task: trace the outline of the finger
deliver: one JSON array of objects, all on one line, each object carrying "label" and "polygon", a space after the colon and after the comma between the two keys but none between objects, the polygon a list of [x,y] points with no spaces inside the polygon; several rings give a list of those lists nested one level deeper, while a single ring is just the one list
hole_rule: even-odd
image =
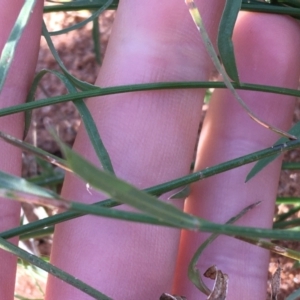
[{"label": "finger", "polygon": [[[292,19],[287,17],[267,14],[242,13],[239,18],[234,33],[235,50],[241,81],[293,88],[297,88],[299,76],[299,57],[300,41],[298,24]],[[185,210],[204,218],[219,223],[224,223],[247,206],[257,201],[262,201],[260,207],[248,212],[237,224],[241,225],[271,228],[281,161],[279,158],[246,184],[245,179],[253,164],[242,167],[213,177],[193,185],[192,192],[186,203]],[[228,90],[219,90],[213,95],[200,139],[196,165],[198,170],[268,147],[279,138],[276,134],[262,127],[249,118]],[[265,299],[267,278],[268,252],[257,247],[226,237],[220,237],[203,253],[198,266],[202,274],[210,265],[215,265],[229,276],[229,290],[228,299],[250,299]],[[290,128],[295,98],[272,94],[253,92],[239,91],[239,93],[251,109],[264,120],[285,130]],[[205,295],[199,296],[199,291],[187,280],[187,266],[196,249],[208,235],[184,232],[182,236],[175,283],[175,292],[187,296],[187,299],[206,299]]]},{"label": "finger", "polygon": [[[117,175],[140,188],[144,188],[173,179],[188,173],[193,154],[202,105],[203,91],[193,90],[169,91],[171,90],[135,93],[105,97],[89,101],[89,106],[111,158]],[[85,217],[56,227],[52,256],[53,263],[102,291],[115,299],[158,299],[162,292],[170,290],[177,252],[179,235],[177,230],[90,217]],[[149,1],[143,2],[130,0],[121,2],[104,62],[97,81],[97,85],[104,86],[162,81],[203,80],[208,78],[210,63],[202,51],[203,47],[195,26],[183,1]],[[62,193],[65,197],[90,203],[99,199],[100,195],[92,191],[92,196],[88,193],[84,184],[74,177],[68,176]],[[71,298],[90,299],[88,297],[50,276],[47,292],[47,299],[64,299]],[[82,127],[75,142],[75,149],[94,162],[98,164],[94,153],[88,141],[85,131]],[[200,1],[207,20],[220,18],[222,2],[211,0],[209,6],[206,1]],[[215,37],[216,33],[216,24],[208,23],[210,33]],[[182,202],[177,201],[176,205],[182,208]],[[130,209],[125,206],[121,209]]]},{"label": "finger", "polygon": [[[24,102],[35,70],[39,45],[39,38],[41,31],[41,25],[43,1],[37,1],[34,11],[17,47],[16,53],[3,88],[0,95],[0,108],[16,105]],[[0,263],[1,267],[0,276],[0,294],[2,299],[13,299],[16,267],[16,257],[1,250],[0,251]],[[25,1],[13,0],[2,0],[0,14],[0,49],[3,49],[11,30]],[[2,171],[17,175],[21,175],[21,151],[18,149],[0,140],[0,169]],[[5,199],[0,199],[0,231],[4,231],[19,225],[20,205]],[[22,114],[0,117],[0,127],[2,131],[17,137],[21,139],[23,131],[23,118]],[[18,241],[14,239],[15,244]]]}]

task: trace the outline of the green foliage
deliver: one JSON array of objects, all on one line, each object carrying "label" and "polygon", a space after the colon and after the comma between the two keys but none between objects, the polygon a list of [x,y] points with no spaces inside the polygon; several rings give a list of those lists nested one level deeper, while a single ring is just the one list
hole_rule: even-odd
[{"label": "green foliage", "polygon": [[241,0],[227,0],[222,16],[219,26],[218,37],[217,42],[218,40],[218,48],[221,60],[228,75],[234,82],[239,82],[239,78],[234,53],[234,49],[232,39],[233,31],[236,19],[241,8]]},{"label": "green foliage", "polygon": [[[256,175],[264,168],[270,163],[280,156],[280,154],[277,154],[277,155],[270,157],[264,159],[257,162],[254,167],[253,167],[249,173],[246,178],[246,182],[248,181]],[[297,137],[298,138],[300,138],[300,122],[299,122],[293,126],[289,131],[289,133]],[[281,138],[271,147],[285,146],[288,139],[286,138]]]},{"label": "green foliage", "polygon": [[13,61],[16,49],[19,41],[20,41],[23,31],[27,24],[29,20],[31,12],[37,0],[27,0],[24,4],[21,10],[13,28],[5,45],[2,51],[0,61],[0,92],[1,92],[7,76],[10,67]]},{"label": "green foliage", "polygon": [[[69,101],[73,101],[80,114],[103,170],[96,167],[58,141],[66,157],[66,160],[58,158],[40,149],[2,133],[0,137],[10,143],[34,154],[41,159],[55,164],[66,170],[71,170],[92,186],[112,197],[89,206],[72,200],[67,202],[54,192],[41,187],[45,182],[62,180],[63,174],[51,173],[45,164],[45,176],[28,180],[0,172],[0,192],[13,200],[32,202],[39,197],[44,205],[65,205],[69,210],[65,212],[0,233],[0,247],[65,281],[96,299],[110,299],[105,295],[50,264],[42,259],[30,254],[5,240],[18,235],[24,239],[53,232],[53,225],[88,214],[150,224],[210,232],[214,233],[198,250],[191,262],[189,274],[193,282],[199,287],[201,280],[195,266],[200,255],[207,245],[221,234],[225,234],[276,252],[275,245],[260,238],[269,238],[299,241],[299,231],[294,230],[300,223],[298,219],[292,222],[288,218],[299,210],[299,199],[289,199],[298,205],[285,214],[277,217],[273,229],[268,230],[259,228],[239,227],[230,224],[243,215],[245,211],[228,221],[228,224],[215,224],[188,214],[157,198],[163,194],[181,188],[182,193],[174,197],[186,197],[189,184],[197,181],[255,161],[259,161],[248,176],[247,181],[254,176],[284,151],[300,147],[300,140],[290,141],[283,138],[271,147],[188,175],[141,191],[116,177],[109,156],[93,119],[83,99],[92,97],[139,91],[169,89],[220,88],[229,87],[235,94],[238,89],[275,93],[286,95],[300,96],[300,91],[291,89],[239,82],[238,71],[235,61],[234,50],[231,39],[234,26],[239,10],[259,11],[300,16],[299,1],[272,1],[273,5],[259,1],[249,1],[227,0],[219,29],[218,40],[219,51],[224,69],[233,82],[192,82],[152,83],[104,88],[100,88],[82,81],[71,75],[62,62],[51,40],[51,36],[61,34],[79,28],[89,22],[94,22],[94,33],[95,45],[99,44],[97,38],[98,25],[97,18],[106,9],[116,9],[119,1],[107,0],[76,0],[69,2],[63,2],[43,8],[45,13],[86,9],[92,12],[90,17],[80,23],[58,32],[49,32],[43,23],[43,35],[55,59],[61,68],[61,72],[45,70],[36,75],[26,102],[23,104],[0,109],[0,117],[20,112],[26,112],[26,122],[25,135],[29,127],[32,109]],[[5,82],[16,48],[29,19],[30,13],[36,1],[28,0],[24,4],[16,23],[3,50],[0,61],[0,90]],[[34,101],[34,96],[38,83],[47,72],[51,72],[63,82],[68,90],[69,94]],[[137,209],[138,213],[111,209],[121,203],[126,203]],[[299,260],[299,253],[286,248],[283,255]],[[291,135],[300,136],[300,125],[296,124],[290,131]],[[219,62],[214,49],[206,43],[214,57],[215,63]],[[297,290],[288,300],[296,299],[300,294]],[[201,17],[199,13],[197,21],[201,26]],[[202,291],[208,292],[207,288],[201,286]],[[98,60],[100,62],[99,50],[97,50]],[[288,227],[293,229],[282,230]]]}]

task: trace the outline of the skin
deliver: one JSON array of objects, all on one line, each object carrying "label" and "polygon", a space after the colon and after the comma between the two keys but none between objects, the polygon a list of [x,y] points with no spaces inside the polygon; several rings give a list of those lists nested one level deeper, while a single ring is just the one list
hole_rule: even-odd
[{"label": "skin", "polygon": [[[41,33],[41,26],[43,2],[39,1],[33,12],[29,23],[22,36],[17,49],[15,58],[13,62],[6,81],[0,96],[0,108],[19,104],[25,101],[34,73],[39,47],[39,40]],[[13,299],[14,286],[16,269],[16,257],[0,249],[0,264],[1,268],[0,275],[0,294],[2,299]],[[0,14],[0,49],[2,49],[9,35],[15,21],[24,2],[20,0],[2,0]],[[19,176],[21,175],[21,151],[17,148],[10,145],[0,140],[0,170]],[[3,199],[0,199],[0,230],[3,231],[19,225],[20,207],[18,203]],[[0,130],[22,139],[23,131],[23,114],[17,114],[0,118]],[[13,239],[13,243],[17,243],[17,239]],[[31,40],[30,44],[27,40]]]},{"label": "skin", "polygon": [[[204,299],[188,281],[186,274],[187,265],[194,251],[207,235],[187,232],[166,228],[136,224],[94,217],[82,217],[56,226],[51,262],[90,284],[114,299],[158,299],[163,292],[172,292],[187,296],[187,300]],[[198,90],[172,91],[168,90],[118,95],[90,99],[88,104],[112,161],[116,174],[139,188],[144,188],[188,174],[195,147],[204,91]],[[195,26],[183,1],[149,1],[121,0],[104,63],[95,84],[102,86],[164,81],[208,80],[212,67]],[[234,36],[235,49],[241,81],[297,88],[299,76],[299,54],[300,41],[298,24],[288,17],[246,13],[240,15]],[[225,174],[218,175],[192,186],[192,192],[184,207],[186,211],[217,222],[225,222],[246,206],[258,200],[264,200],[260,208],[250,212],[237,223],[241,225],[267,227],[271,226],[280,165],[279,159],[245,185],[244,180],[251,166],[246,166]],[[201,169],[271,145],[279,137],[249,119],[227,90],[218,90],[213,96],[198,147],[196,168]],[[229,299],[265,299],[268,252],[222,236],[212,244],[201,260],[199,266],[203,271],[209,266],[215,264],[230,276]],[[263,119],[285,130],[289,128],[295,99],[274,95],[249,92],[239,92],[244,100]],[[85,184],[72,175],[67,175],[62,194],[66,198],[91,203],[107,197],[86,188]],[[217,25],[225,2],[220,0],[196,1],[203,16],[206,27],[213,41],[216,40]],[[92,299],[50,275],[45,299]],[[99,164],[82,125],[73,148],[97,165]],[[30,79],[33,71],[31,63],[20,73]],[[184,201],[175,200],[174,205],[183,209]],[[26,89],[18,87],[19,95],[25,95]],[[38,25],[38,13],[31,21]],[[37,53],[33,51],[30,55],[33,63]],[[21,52],[17,58],[25,62]],[[13,97],[11,88],[7,94]],[[11,77],[20,75],[16,71]],[[131,210],[126,205],[121,208]]]},{"label": "skin", "polygon": [[[194,90],[160,91],[119,95],[89,100],[89,107],[96,121],[100,134],[109,153],[117,175],[141,188],[152,186],[188,174],[194,151],[200,116],[204,91]],[[171,290],[177,255],[180,234],[179,230],[116,221],[103,218],[85,217],[56,226],[51,258],[53,263],[91,284],[114,299],[158,299],[162,292]],[[176,5],[171,0],[164,4],[159,0],[150,1],[141,3],[131,0],[121,2],[105,59],[96,84],[106,86],[158,81],[206,80],[210,72],[211,64],[207,55],[199,55],[199,49],[204,53],[204,49],[195,26],[183,1],[178,1]],[[89,194],[84,183],[73,176],[68,176],[63,189],[63,195],[70,199],[80,199],[90,204],[102,197],[93,191]],[[91,299],[51,276],[49,279],[46,299]],[[96,164],[98,160],[90,146],[85,131],[81,127],[74,148]],[[211,6],[204,1],[199,1],[207,20],[220,18],[222,3],[218,0]],[[79,261],[83,255],[89,258],[89,268],[82,267]],[[217,27],[216,23],[208,25],[210,33],[216,37]],[[178,207],[183,208],[183,200],[174,202]],[[117,283],[118,289],[114,287],[111,280]],[[80,230],[80,236],[71,233]],[[186,98],[190,102],[186,106]],[[77,249],[70,253],[69,249]]]},{"label": "skin", "polygon": [[[297,54],[300,44],[298,23],[290,18],[267,14],[261,14],[241,13],[234,32],[234,41],[240,80],[244,82],[255,83],[293,88],[298,88],[299,68],[294,68],[300,64]],[[262,172],[245,184],[245,178],[253,166],[252,164],[218,175],[193,185],[191,195],[185,203],[185,211],[189,212],[218,223],[224,223],[233,216],[238,214],[245,207],[257,201],[263,201],[259,207],[249,212],[236,223],[240,225],[271,228],[281,163],[280,158],[266,168]],[[262,127],[250,119],[229,92],[225,90],[218,90],[213,95],[202,132],[197,155],[196,169],[199,170],[270,146],[278,139],[277,135]],[[267,270],[269,259],[269,253],[264,250],[228,237],[220,237],[204,252],[199,265],[200,270],[204,271],[213,264],[230,276],[228,299],[266,299]],[[258,114],[261,118],[278,127],[286,130],[290,128],[295,99],[272,94],[240,91],[239,93],[250,108]],[[186,276],[188,263],[198,246],[207,238],[207,234],[200,234],[184,231],[181,237],[181,245],[174,285],[176,293],[186,295],[188,299],[206,299],[198,296],[198,291],[188,281]],[[212,285],[212,281],[208,280],[207,284]]]}]

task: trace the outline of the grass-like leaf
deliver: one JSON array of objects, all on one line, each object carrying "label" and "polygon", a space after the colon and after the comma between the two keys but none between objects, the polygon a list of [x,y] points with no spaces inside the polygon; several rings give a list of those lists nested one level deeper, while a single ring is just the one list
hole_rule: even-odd
[{"label": "grass-like leaf", "polygon": [[299,170],[300,168],[300,163],[298,162],[283,162],[282,165],[282,170]]},{"label": "grass-like leaf", "polygon": [[284,221],[288,218],[300,211],[300,205],[296,205],[298,206],[289,209],[286,213],[281,213],[283,214],[276,215],[276,222],[275,220],[274,225],[278,222]]},{"label": "grass-like leaf", "polygon": [[[300,146],[300,141],[289,141],[286,148],[269,148],[237,158],[232,160],[197,172],[147,189],[145,191],[150,194],[155,195],[160,195],[181,187],[197,181],[235,168],[247,164],[265,157],[273,155],[280,152],[289,150]],[[84,215],[83,213],[69,211],[56,215],[24,225],[21,227],[14,228],[4,232],[0,233],[0,236],[4,238],[9,238],[42,228],[46,227],[65,221]],[[110,199],[109,199],[93,204],[108,208],[118,205],[119,203]],[[297,239],[293,232],[288,238],[287,232],[282,232],[281,237],[288,239]],[[183,228],[182,224],[179,222],[177,227]],[[210,231],[213,230],[209,227],[205,227]],[[274,235],[278,238],[278,232]],[[236,231],[234,235],[238,234]],[[165,208],[168,209],[169,205]],[[97,171],[101,172],[103,171],[99,170]],[[261,230],[257,231],[261,233]]]},{"label": "grass-like leaf", "polygon": [[299,300],[300,294],[300,289],[298,289],[295,291],[286,298],[285,300]]},{"label": "grass-like leaf", "polygon": [[[189,278],[200,291],[208,296],[211,292],[210,289],[206,286],[201,276],[197,267],[197,263],[200,257],[203,252],[220,234],[216,233],[213,234],[202,243],[193,256],[190,262],[188,269],[188,274]],[[299,261],[300,259],[300,252],[296,251],[283,247],[277,245],[271,242],[265,240],[239,236],[233,236],[236,238],[243,241],[260,247],[283,256]],[[249,211],[261,203],[258,202],[248,206],[244,209],[237,215],[228,220],[225,224],[231,224],[235,222],[239,219]]]},{"label": "grass-like leaf", "polygon": [[288,204],[295,205],[300,205],[300,197],[278,197],[276,200],[276,204],[283,204],[290,205]]},{"label": "grass-like leaf", "polygon": [[[35,102],[25,103],[0,109],[0,117],[3,116],[26,111],[50,105],[87,98],[109,95],[133,92],[154,90],[173,89],[184,89],[207,88],[213,88],[217,89],[227,87],[223,82],[209,82],[167,82],[153,83],[129,85],[101,88],[93,86],[92,89],[79,92],[72,94],[57,96],[50,98],[45,98]],[[295,89],[254,84],[242,83],[238,84],[236,83],[232,83],[233,87],[236,89],[265,92],[293,96],[300,97],[300,91]]]},{"label": "grass-like leaf", "polygon": [[51,190],[45,189],[39,186],[29,182],[26,180],[22,178],[5,173],[1,171],[0,172],[0,188],[3,188],[8,189],[14,191],[19,191],[27,193],[34,194],[37,196],[43,197],[54,198],[59,199],[59,196]]},{"label": "grass-like leaf", "polygon": [[172,225],[190,228],[194,228],[199,226],[201,222],[192,216],[183,212],[172,205],[166,203],[142,191],[137,189],[131,185],[109,173],[99,169],[72,150],[57,139],[58,142],[67,160],[68,164],[72,171],[80,177],[91,186],[109,195],[114,199],[119,202],[127,204],[141,211],[156,217],[161,220],[166,222]]},{"label": "grass-like leaf", "polygon": [[191,191],[190,186],[185,186],[187,187],[184,187],[169,197],[168,199],[183,199],[187,198],[190,194]]},{"label": "grass-like leaf", "polygon": [[19,257],[28,262],[42,269],[56,277],[64,281],[94,298],[94,299],[105,300],[113,300],[82,281],[67,273],[47,262],[36,256],[31,254],[7,241],[0,237],[0,248]]},{"label": "grass-like leaf", "polygon": [[274,229],[284,229],[288,228],[293,227],[294,230],[299,230],[295,227],[299,227],[300,225],[300,218],[295,218],[297,219],[294,219],[286,221],[279,221],[274,223],[273,226]]},{"label": "grass-like leaf", "polygon": [[225,70],[221,64],[219,60],[216,52],[210,39],[203,23],[202,18],[198,9],[194,1],[195,0],[185,0],[193,20],[196,26],[199,31],[207,51],[213,62],[217,70],[222,76],[225,84],[234,97],[243,108],[254,121],[280,135],[286,137],[290,139],[296,139],[296,137],[280,129],[273,126],[262,120],[255,114],[251,111],[243,100],[239,95],[232,84]]},{"label": "grass-like leaf", "polygon": [[[94,148],[95,152],[101,163],[104,169],[113,173],[114,173],[113,167],[108,153],[104,145],[100,136],[96,125],[90,112],[87,107],[85,103],[81,98],[76,101],[72,101],[78,110],[82,119],[83,123],[85,127],[90,140]],[[38,83],[46,73],[50,73],[55,75],[57,77],[63,82],[70,94],[76,94],[77,90],[72,83],[68,78],[68,77],[56,71],[50,70],[43,70],[37,74],[34,81],[35,85],[33,86],[36,87]],[[35,90],[32,88],[29,96],[33,99]]]},{"label": "grass-like leaf", "polygon": [[92,15],[83,21],[71,26],[64,29],[52,32],[49,32],[49,35],[52,36],[64,34],[73,30],[79,29],[80,28],[84,26],[88,23],[94,20],[98,20],[99,15],[105,10],[112,4],[113,0],[107,0],[105,4],[100,8],[92,13]]},{"label": "grass-like leaf", "polygon": [[96,18],[93,20],[92,35],[94,45],[94,49],[96,60],[96,61],[100,66],[101,64],[101,46],[100,48],[101,40],[101,34],[99,26],[99,18]]},{"label": "grass-like leaf", "polygon": [[[81,213],[110,218],[134,222],[144,223],[148,224],[166,226],[171,227],[175,227],[168,222],[165,222],[155,217],[140,213],[130,212],[121,210],[109,209],[104,207],[86,204],[74,201],[61,198],[57,199],[38,195],[31,193],[24,192],[16,190],[11,190],[7,188],[0,188],[0,196],[9,199],[21,202],[29,203],[48,207],[52,208],[55,207],[60,209],[77,211]],[[36,236],[36,231],[31,234]]]},{"label": "grass-like leaf", "polygon": [[78,79],[69,73],[59,56],[54,46],[49,33],[45,24],[45,22],[43,22],[42,31],[42,33],[45,38],[49,48],[56,61],[59,65],[61,69],[67,78],[78,88],[82,90],[88,90],[93,89],[96,87],[95,86],[86,82],[84,82]]},{"label": "grass-like leaf", "polygon": [[33,154],[38,157],[42,158],[42,159],[51,163],[65,170],[69,170],[66,164],[66,161],[56,156],[30,144],[20,140],[5,133],[0,131],[0,138],[13,145],[23,150]]},{"label": "grass-like leaf", "polygon": [[[294,7],[274,5],[266,2],[262,2],[261,0],[242,0],[241,10],[245,11],[260,12],[278,14],[289,15],[296,18],[300,18],[300,12],[298,0],[283,0],[284,1],[283,5],[289,4]],[[63,2],[59,5],[44,6],[44,12],[47,13],[63,11],[91,10],[94,10],[99,8],[105,4],[107,0],[82,0],[84,1],[68,2]],[[119,2],[118,0],[114,0],[108,9],[115,10],[117,9]],[[298,3],[298,5],[294,5],[294,3]],[[290,2],[293,1],[293,6]]]},{"label": "grass-like leaf", "polygon": [[[44,6],[44,13],[58,12],[61,11],[69,11],[90,10],[96,10],[102,7],[108,1],[106,0],[81,0],[83,1],[69,2],[63,2],[59,5]],[[118,6],[119,2],[118,0],[114,0],[107,9],[113,9],[115,10]]]},{"label": "grass-like leaf", "polygon": [[242,0],[226,0],[225,6],[219,26],[217,42],[218,46],[219,53],[221,60],[228,75],[233,81],[239,82],[239,77],[235,59],[234,50],[232,39],[233,31],[236,20],[241,7]]},{"label": "grass-like leaf", "polygon": [[[219,234],[215,233],[217,234],[213,234],[204,241],[197,250],[193,256],[189,264],[188,269],[188,276],[189,278],[198,289],[203,293],[207,295],[211,293],[210,289],[206,286],[201,276],[197,267],[197,263],[202,253],[219,235]],[[237,215],[233,217],[226,222],[226,224],[231,224],[238,220],[250,210],[256,206],[261,203],[259,202],[252,204],[244,209]]]},{"label": "grass-like leaf", "polygon": [[0,61],[0,94],[5,82],[11,65],[13,61],[16,49],[19,42],[21,38],[23,32],[29,20],[31,13],[35,6],[36,0],[29,0],[25,1],[21,10],[14,25],[7,41],[2,51]]},{"label": "grass-like leaf", "polygon": [[[252,169],[251,169],[246,178],[246,182],[250,180],[252,178],[257,174],[270,163],[280,156],[280,152],[279,154],[266,158],[263,159],[257,162]],[[293,126],[289,131],[290,134],[295,136],[298,138],[300,138],[300,122],[299,122]],[[273,147],[275,147],[282,144],[284,145],[288,140],[287,138],[281,138],[275,143],[274,143]]]},{"label": "grass-like leaf", "polygon": [[274,5],[267,3],[255,0],[243,0],[242,9],[242,10],[254,12],[269,13],[276,14],[289,15],[293,17],[298,19],[300,18],[300,14],[299,3],[298,0],[295,0],[295,2],[298,2],[298,5],[296,7],[292,7],[286,6],[287,2],[289,2],[289,0],[284,0],[281,7],[278,3],[275,2]]}]

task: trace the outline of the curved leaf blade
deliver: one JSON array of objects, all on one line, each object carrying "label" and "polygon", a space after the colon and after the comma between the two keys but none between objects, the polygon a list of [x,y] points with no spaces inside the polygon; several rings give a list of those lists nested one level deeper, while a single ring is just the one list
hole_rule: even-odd
[{"label": "curved leaf blade", "polygon": [[93,14],[83,21],[71,26],[61,30],[50,32],[49,31],[50,36],[53,36],[67,33],[73,30],[75,30],[81,28],[87,24],[87,23],[91,22],[96,19],[97,20],[100,14],[105,10],[112,4],[113,0],[108,0],[107,2],[103,4],[103,6],[99,8],[99,9],[92,13]]},{"label": "curved leaf blade", "polygon": [[295,300],[299,299],[300,295],[300,289],[299,289],[295,291],[286,298],[286,300]]},{"label": "curved leaf blade", "polygon": [[234,81],[239,83],[239,78],[234,52],[234,48],[232,40],[233,31],[238,14],[241,8],[242,0],[226,0],[225,8],[224,9],[219,26],[217,42],[220,56],[224,67],[229,77]]},{"label": "curved leaf blade", "polygon": [[202,222],[200,219],[183,212],[172,205],[164,202],[138,189],[126,182],[105,171],[101,170],[65,145],[55,137],[61,148],[65,156],[71,170],[91,186],[109,195],[117,201],[127,204],[141,211],[156,217],[163,221],[167,222],[171,225],[180,226],[184,228],[199,228]]},{"label": "curved leaf blade", "polygon": [[20,12],[14,25],[7,41],[2,51],[0,61],[0,94],[3,87],[9,70],[13,60],[17,46],[19,42],[23,32],[29,20],[31,14],[37,0],[26,0]]},{"label": "curved leaf blade", "polygon": [[15,191],[20,191],[26,193],[32,194],[43,197],[59,199],[61,197],[54,192],[50,190],[41,187],[32,183],[31,183],[24,179],[16,176],[11,175],[7,173],[0,171],[0,188],[2,188]]},{"label": "curved leaf blade", "polygon": [[[83,99],[77,99],[77,101],[73,101],[74,105],[75,105],[79,112],[91,142],[94,148],[95,152],[101,163],[104,169],[112,173],[114,173],[113,167],[108,153],[100,136],[99,132],[91,114],[85,103]],[[49,70],[45,69],[38,73],[34,79],[34,83],[28,96],[28,102],[32,102],[34,99],[34,94],[39,82],[46,73],[50,73],[55,75],[57,77],[63,82],[70,94],[76,94],[77,90],[67,76],[59,72],[53,70]]]},{"label": "curved leaf blade", "polygon": [[[245,182],[249,181],[252,178],[256,175],[264,168],[273,161],[281,155],[281,153],[274,155],[260,160],[257,162],[248,174]],[[300,122],[299,122],[295,124],[288,132],[298,138],[300,138]],[[283,144],[287,142],[289,140],[286,138],[281,138],[271,147],[275,147]]]}]

